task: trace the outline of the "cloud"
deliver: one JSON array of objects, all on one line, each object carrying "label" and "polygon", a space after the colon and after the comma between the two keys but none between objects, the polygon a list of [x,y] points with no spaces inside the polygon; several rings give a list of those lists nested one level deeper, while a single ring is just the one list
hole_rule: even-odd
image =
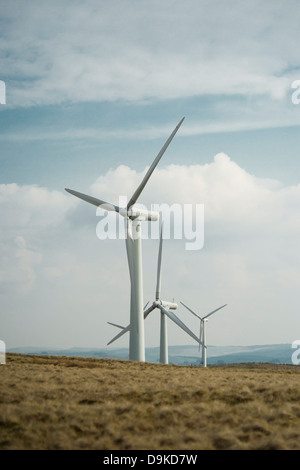
[{"label": "cloud", "polygon": [[[277,223],[278,219],[282,220],[282,206],[289,197],[290,192],[295,198],[299,188],[292,188],[288,191],[282,188],[280,182],[270,179],[258,178],[248,173],[223,153],[219,153],[214,158],[213,162],[205,165],[171,165],[161,169],[157,169],[151,178],[151,183],[145,189],[142,196],[146,204],[158,204],[161,200],[171,205],[175,202],[181,204],[205,204],[205,218],[208,223],[214,222],[232,224],[237,224],[241,227],[251,228],[263,223],[269,224],[271,222]],[[92,193],[100,198],[105,197],[107,201],[118,205],[118,195],[130,197],[142,179],[144,173],[137,173],[129,167],[123,165],[100,176],[91,187]],[[281,202],[281,206],[274,206],[277,199]]]},{"label": "cloud", "polygon": [[[212,323],[210,338],[212,344],[239,344],[288,342],[299,328],[297,302],[300,280],[299,266],[300,200],[300,186],[283,187],[278,181],[262,179],[248,173],[225,154],[221,153],[216,155],[213,161],[204,165],[171,165],[163,169],[157,168],[142,195],[140,202],[148,206],[162,201],[166,203],[205,204],[205,242],[202,250],[186,251],[182,240],[165,240],[163,258],[162,295],[168,300],[183,301],[199,312],[207,312],[227,302],[227,312]],[[80,346],[104,347],[114,333],[106,321],[128,324],[129,280],[124,240],[99,240],[96,236],[96,227],[99,219],[94,208],[68,194],[37,187],[9,184],[0,186],[0,208],[1,220],[0,253],[1,260],[0,291],[2,306],[1,320],[3,339],[9,345],[51,345],[59,347]],[[139,173],[126,166],[121,166],[98,177],[85,192],[110,202],[118,202],[119,195],[130,197],[146,171]],[[143,245],[145,300],[153,300],[156,279],[157,240],[144,240]],[[158,317],[154,315],[146,322],[147,345],[158,345]],[[190,343],[182,332],[170,325],[170,344]],[[197,328],[186,312],[180,311],[179,315],[193,329]],[[126,347],[128,338],[118,344]]]},{"label": "cloud", "polygon": [[63,2],[24,2],[16,0],[13,6],[8,3],[2,7],[2,46],[0,52],[0,69],[6,73],[8,104],[15,106],[28,106],[68,102],[124,100],[138,102],[179,98],[210,94],[228,95],[268,95],[277,100],[284,98],[294,75],[293,68],[299,66],[296,48],[289,47],[298,35],[299,14],[296,2],[292,1],[288,9],[280,3],[256,1],[245,7],[234,1],[227,3],[188,0],[189,6],[173,0],[162,3],[155,0],[151,2],[114,1],[109,3],[92,1],[67,3]]},{"label": "cloud", "polygon": [[16,184],[0,184],[0,193],[1,231],[0,243],[1,251],[1,283],[2,291],[8,290],[9,292],[32,291],[36,294],[37,280],[44,260],[47,244],[58,226],[62,223],[67,211],[71,207],[73,202],[64,195],[57,191],[52,191],[35,186],[20,186]]},{"label": "cloud", "polygon": [[[230,103],[223,98],[212,100],[209,110],[205,104],[205,111],[202,116],[195,116],[193,112],[189,115],[180,131],[180,135],[184,137],[190,136],[262,129],[276,129],[282,127],[290,127],[297,126],[299,110],[296,105],[292,106],[289,96],[279,107],[278,102],[272,102],[268,99],[260,97],[252,100],[250,106],[247,100],[238,99]],[[26,132],[16,126],[13,130],[7,129],[0,134],[1,142],[24,143],[41,142],[86,141],[95,142],[108,139],[121,140],[148,140],[165,137],[174,126],[174,117],[172,121],[158,123],[135,123],[133,118],[131,122],[132,127],[128,130],[123,121],[114,128],[107,128],[101,124],[92,126],[87,122],[85,126],[78,127],[75,121],[70,125],[62,128],[61,122],[56,128],[55,122],[51,123],[51,130],[47,127],[40,127],[38,122],[28,126]],[[81,113],[89,115],[88,110]],[[181,105],[185,110],[185,105]],[[201,102],[198,107],[201,108]]]}]

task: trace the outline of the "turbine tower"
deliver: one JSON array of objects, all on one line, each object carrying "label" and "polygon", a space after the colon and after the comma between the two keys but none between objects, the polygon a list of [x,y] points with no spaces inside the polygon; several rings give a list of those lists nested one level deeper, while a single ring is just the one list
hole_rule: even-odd
[{"label": "turbine tower", "polygon": [[127,256],[129,268],[131,289],[130,300],[130,329],[129,352],[129,359],[144,362],[145,358],[144,326],[143,309],[143,289],[142,266],[141,231],[141,220],[154,221],[159,219],[159,214],[155,212],[136,208],[134,206],[153,172],[167,148],[183,122],[184,118],[182,118],[163,146],[146,173],[142,181],[130,199],[126,207],[122,208],[91,196],[86,195],[70,189],[65,188],[67,192],[87,202],[103,209],[117,212],[124,217]]},{"label": "turbine tower", "polygon": [[[201,338],[198,339],[196,335],[172,312],[169,310],[177,310],[177,303],[161,300],[160,296],[161,286],[161,275],[162,255],[163,233],[163,223],[161,227],[157,269],[157,279],[155,296],[155,300],[150,307],[146,309],[147,303],[144,308],[144,320],[157,307],[160,311],[160,362],[168,365],[168,347],[167,324],[167,318],[169,318],[195,340],[199,343],[199,348],[201,343]],[[130,324],[126,327],[113,323],[109,322],[108,323],[121,329],[122,331],[115,336],[108,344],[109,345],[119,338],[128,331],[130,330]]]},{"label": "turbine tower", "polygon": [[207,318],[212,315],[212,314],[225,307],[227,304],[224,305],[214,310],[203,317],[201,317],[198,315],[182,302],[180,302],[183,306],[199,319],[200,319],[199,348],[200,351],[200,341],[202,345],[202,361],[203,367],[207,367],[206,352],[207,347],[206,342],[206,326]]}]

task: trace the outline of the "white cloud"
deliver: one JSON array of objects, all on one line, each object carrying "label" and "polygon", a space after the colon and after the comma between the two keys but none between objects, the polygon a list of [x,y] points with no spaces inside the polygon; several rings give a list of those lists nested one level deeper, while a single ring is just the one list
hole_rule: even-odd
[{"label": "white cloud", "polygon": [[[36,253],[32,250],[28,250],[26,243],[23,237],[17,236],[14,241],[17,247],[15,254],[17,261],[17,270],[20,275],[24,278],[22,284],[22,289],[26,291],[34,289],[36,278],[36,272],[35,268],[41,261],[42,257],[40,253]],[[11,281],[15,282],[15,279],[11,279]]]},{"label": "white cloud", "polygon": [[[148,205],[161,202],[205,203],[205,243],[202,251],[185,251],[182,241],[165,240],[163,262],[162,295],[169,300],[183,301],[203,313],[227,302],[226,313],[210,323],[210,344],[243,344],[293,341],[295,333],[300,326],[297,304],[299,281],[300,186],[283,187],[279,182],[257,178],[243,170],[225,154],[218,154],[210,164],[187,166],[171,165],[163,169],[156,168],[139,202]],[[2,304],[1,320],[3,339],[10,347],[21,344],[67,346],[104,346],[114,333],[107,320],[128,324],[129,280],[124,240],[98,240],[96,236],[97,219],[95,208],[67,194],[36,187],[12,185],[0,186],[0,204],[1,222],[0,253],[1,259],[0,292]],[[109,202],[118,202],[118,195],[131,195],[144,175],[122,165],[101,176],[85,191]],[[145,302],[154,296],[157,252],[157,240],[145,240],[143,245]],[[158,345],[158,317],[154,315],[146,322],[147,345]],[[189,343],[189,339],[170,324],[170,344]],[[196,331],[197,327],[186,313],[180,310],[179,315]],[[118,344],[127,346],[128,337]]]},{"label": "white cloud", "polygon": [[299,10],[296,1],[289,2],[289,9],[280,2],[270,2],[256,1],[246,6],[234,1],[229,2],[188,0],[188,4],[170,0],[162,3],[155,0],[138,2],[128,0],[105,2],[92,1],[67,3],[62,1],[25,3],[17,0],[12,5],[8,3],[2,7],[3,23],[3,35],[0,53],[0,69],[4,70],[8,83],[8,103],[19,106],[58,103],[69,101],[131,100],[136,101],[179,98],[205,94],[268,95],[275,99],[283,99],[293,79],[292,68],[298,66],[297,48],[290,47],[299,35]]}]

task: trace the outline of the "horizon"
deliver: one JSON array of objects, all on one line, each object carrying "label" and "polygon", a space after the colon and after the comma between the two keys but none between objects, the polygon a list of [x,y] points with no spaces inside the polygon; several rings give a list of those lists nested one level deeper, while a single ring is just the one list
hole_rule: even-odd
[{"label": "horizon", "polygon": [[[225,346],[211,345],[207,345],[207,352],[204,366],[202,355],[198,350],[198,346],[189,344],[183,345],[172,345],[168,347],[168,364],[173,365],[207,367],[212,365],[225,364],[229,365],[250,363],[255,364],[265,363],[272,364],[291,364],[297,366],[300,364],[299,354],[300,350],[299,346],[300,341],[296,341],[297,344],[291,344],[237,345],[229,345]],[[44,356],[71,357],[75,358],[80,357],[103,359],[130,360],[129,355],[129,351],[127,347],[116,348],[82,347],[61,348],[33,347],[20,347],[16,348],[11,348],[5,353]],[[145,347],[145,362],[152,363],[161,363],[159,346]]]}]

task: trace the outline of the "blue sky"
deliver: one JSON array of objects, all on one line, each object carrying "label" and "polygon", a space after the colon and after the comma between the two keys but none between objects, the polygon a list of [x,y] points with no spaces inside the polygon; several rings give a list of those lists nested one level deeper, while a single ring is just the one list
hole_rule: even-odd
[{"label": "blue sky", "polygon": [[[185,252],[182,244],[169,240],[165,247],[165,290],[168,295],[189,304],[201,314],[228,302],[227,311],[212,319],[207,341],[213,344],[253,344],[293,342],[300,328],[299,304],[299,230],[300,188],[299,184],[300,106],[292,102],[293,82],[300,79],[300,65],[298,52],[300,11],[297,2],[261,1],[247,2],[211,0],[119,1],[0,1],[0,79],[6,82],[6,105],[0,105],[1,229],[0,254],[1,338],[9,346],[104,346],[115,333],[106,321],[128,323],[128,276],[124,244],[120,241],[99,241],[95,234],[97,220],[94,209],[73,198],[63,190],[66,186],[112,202],[122,192],[129,196],[177,123],[185,115],[184,122],[152,178],[141,202],[200,203],[205,205],[205,245],[199,252]],[[145,297],[150,296],[155,284],[156,242],[144,245]],[[159,345],[158,318],[152,318],[146,328],[146,345]],[[190,343],[190,339],[170,324],[169,344]],[[195,331],[198,327],[185,311],[180,311],[181,318]],[[128,338],[120,341],[120,346],[127,345]]]}]

